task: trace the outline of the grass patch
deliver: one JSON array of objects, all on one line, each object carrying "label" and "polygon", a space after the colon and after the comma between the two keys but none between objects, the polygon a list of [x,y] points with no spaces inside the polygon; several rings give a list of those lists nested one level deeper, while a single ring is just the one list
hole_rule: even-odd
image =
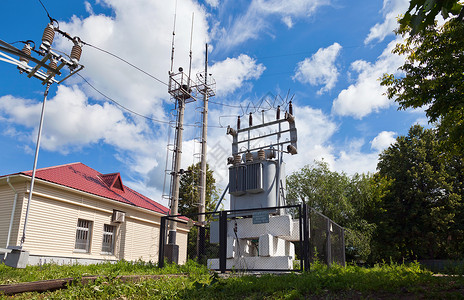
[{"label": "grass patch", "polygon": [[[238,276],[234,274],[227,278],[220,278],[217,274],[209,272],[206,268],[191,261],[182,266],[170,265],[161,270],[155,265],[141,262],[131,263],[125,261],[114,264],[105,264],[86,266],[62,266],[50,265],[31,267],[19,270],[0,265],[0,280],[4,283],[12,278],[18,282],[69,277],[76,277],[88,275],[104,275],[109,277],[98,279],[95,283],[83,285],[76,280],[68,289],[42,293],[29,293],[17,295],[15,299],[214,299],[297,299],[312,298],[317,299],[336,298],[334,299],[409,297],[416,298],[431,298],[464,299],[464,276],[449,276],[437,277],[416,263],[408,264],[380,264],[368,269],[351,265],[346,267],[334,266],[330,268],[318,263],[313,264],[310,272],[286,274],[271,274]],[[116,278],[117,275],[135,274],[178,274],[187,273],[186,277],[165,278],[156,280],[150,279],[135,283],[123,283]]]}]

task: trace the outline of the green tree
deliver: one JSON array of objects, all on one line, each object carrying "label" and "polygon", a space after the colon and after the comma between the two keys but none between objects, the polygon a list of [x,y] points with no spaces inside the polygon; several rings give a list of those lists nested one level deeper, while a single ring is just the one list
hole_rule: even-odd
[{"label": "green tree", "polygon": [[[192,214],[197,214],[199,211],[198,205],[199,201],[200,170],[200,165],[199,163],[189,166],[186,172],[181,176],[179,191],[179,214],[187,215]],[[205,211],[210,212],[214,210],[219,198],[219,193],[216,185],[216,181],[213,175],[213,172],[207,163],[206,178],[206,198]]]},{"label": "green tree", "polygon": [[373,189],[375,187],[372,175],[356,174],[349,178],[344,172],[340,173],[330,170],[328,164],[322,161],[315,161],[313,165],[308,165],[287,177],[288,199],[292,199],[293,203],[301,202],[305,202],[310,206],[320,212],[347,229],[345,232],[346,252],[347,260],[366,261],[371,252],[371,239],[375,229],[375,225],[369,220],[375,220],[375,207],[373,198],[378,194]]},{"label": "green tree", "polygon": [[290,201],[297,202],[305,202],[311,207],[330,218],[335,222],[343,225],[353,213],[351,204],[349,202],[345,191],[349,183],[349,179],[347,175],[343,173],[340,174],[330,170],[328,164],[323,161],[315,161],[313,165],[307,165],[287,177],[287,186],[288,190],[287,197]]},{"label": "green tree", "polygon": [[459,3],[459,0],[411,0],[410,5],[407,11],[399,21],[402,27],[412,27],[411,34],[413,35],[425,29],[426,27],[434,24],[436,16],[440,13],[445,20],[451,16],[456,16],[458,20],[464,20],[464,10],[463,5]]},{"label": "green tree", "polygon": [[385,178],[389,183],[382,200],[375,239],[376,243],[376,251],[380,258],[407,259],[446,258],[452,256],[449,249],[463,242],[458,233],[461,228],[456,228],[456,212],[461,206],[461,195],[455,192],[454,179],[450,171],[452,163],[442,151],[434,129],[425,129],[418,125],[411,127],[407,136],[401,136],[397,138],[395,143],[381,153],[377,168],[379,178]]},{"label": "green tree", "polygon": [[[182,176],[180,181],[179,194],[179,214],[188,215],[193,215],[199,213],[199,205],[200,165],[198,162],[197,164],[189,166]],[[198,226],[193,226],[190,231],[188,237],[187,254],[190,259],[200,259],[201,262],[206,257],[198,257],[199,247],[205,246],[203,247],[207,257],[211,257],[212,253],[218,253],[217,245],[213,245],[208,242],[204,245],[197,245],[198,241]],[[211,212],[214,210],[219,198],[219,193],[216,185],[216,181],[213,175],[213,172],[207,163],[206,178],[206,187],[205,212]],[[206,232],[206,241],[209,241],[209,229]],[[199,219],[195,216],[192,216],[191,219]],[[205,219],[208,220],[208,214]]]},{"label": "green tree", "polygon": [[[407,37],[403,43],[397,44],[393,52],[400,55],[406,55],[406,62],[398,69],[404,73],[398,77],[391,74],[384,74],[381,84],[387,87],[387,98],[394,99],[399,105],[399,109],[417,108],[424,107],[429,121],[437,124],[440,138],[448,142],[445,144],[449,149],[460,153],[464,152],[464,26],[463,22],[452,19],[442,26],[430,25],[415,35]],[[405,35],[409,33],[409,28],[403,28],[397,33]]]}]

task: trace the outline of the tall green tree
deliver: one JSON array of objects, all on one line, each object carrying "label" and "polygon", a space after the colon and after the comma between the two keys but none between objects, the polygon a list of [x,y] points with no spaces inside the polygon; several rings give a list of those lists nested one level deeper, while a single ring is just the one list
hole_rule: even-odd
[{"label": "tall green tree", "polygon": [[322,161],[315,161],[313,165],[306,165],[303,168],[287,177],[287,198],[295,203],[301,202],[305,202],[310,206],[328,217],[340,225],[346,228],[345,235],[347,260],[365,261],[371,253],[371,239],[375,229],[375,225],[371,220],[375,220],[375,206],[373,198],[378,194],[374,190],[375,186],[373,176],[362,174],[356,174],[351,177],[342,172],[331,171],[327,163]]},{"label": "tall green tree", "polygon": [[[189,166],[182,176],[180,181],[179,194],[179,214],[188,215],[192,215],[191,218],[197,220],[198,218],[193,215],[199,212],[199,204],[200,166],[198,162],[197,164]],[[207,241],[205,245],[198,245],[199,231],[197,226],[193,226],[190,230],[188,237],[187,250],[187,254],[190,259],[198,259],[204,263],[205,257],[198,257],[200,247],[203,247],[207,257],[215,256],[218,250],[216,245],[211,244]],[[219,198],[219,194],[215,179],[212,171],[207,163],[206,180],[206,195],[205,212],[211,212],[214,210]],[[206,232],[206,240],[209,241],[209,229]],[[205,219],[208,220],[208,215]]]},{"label": "tall green tree", "polygon": [[[406,56],[406,62],[398,69],[404,73],[398,76],[391,74],[385,74],[382,79],[381,84],[387,87],[387,96],[398,103],[400,109],[417,108],[424,107],[430,123],[437,123],[440,138],[448,142],[444,144],[450,149],[459,153],[464,153],[464,26],[464,22],[453,19],[442,26],[431,25],[414,35],[407,37],[403,43],[397,44],[393,52],[397,54]],[[410,31],[410,27],[404,27],[397,32],[406,36]]]},{"label": "tall green tree", "polygon": [[[200,196],[199,197],[200,174],[200,165],[198,162],[197,164],[189,166],[186,172],[182,176],[180,181],[179,196],[179,214],[189,215],[198,213],[199,209],[198,205]],[[213,175],[213,172],[207,163],[206,180],[206,198],[205,211],[210,212],[214,210],[219,198],[219,193],[216,185],[216,181]]]},{"label": "tall green tree", "polygon": [[377,222],[376,243],[376,251],[380,258],[407,259],[444,258],[452,256],[450,249],[463,242],[458,232],[461,228],[456,228],[456,212],[462,208],[460,195],[456,192],[454,178],[450,171],[454,162],[449,160],[446,154],[441,151],[440,142],[437,137],[434,129],[425,129],[418,125],[411,127],[407,136],[401,136],[397,138],[395,143],[381,154],[377,168],[379,176],[390,182],[381,203],[381,214]]},{"label": "tall green tree", "polygon": [[323,161],[315,161],[313,165],[307,165],[287,177],[287,186],[288,190],[287,197],[290,201],[297,202],[305,202],[310,206],[339,224],[345,224],[348,219],[353,213],[353,209],[347,198],[346,191],[350,181],[347,175],[343,173],[340,174],[330,170],[328,164]]}]

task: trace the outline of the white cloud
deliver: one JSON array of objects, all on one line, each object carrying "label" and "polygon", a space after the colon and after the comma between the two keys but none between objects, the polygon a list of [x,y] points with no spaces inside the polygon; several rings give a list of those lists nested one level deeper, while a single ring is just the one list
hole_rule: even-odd
[{"label": "white cloud", "polygon": [[[56,96],[48,100],[46,104],[42,140],[42,147],[48,150],[66,153],[74,148],[78,148],[101,141],[114,146],[122,150],[135,151],[146,148],[146,144],[149,140],[145,134],[147,127],[142,123],[134,123],[127,120],[119,109],[107,103],[90,105],[84,93],[75,86],[71,88],[64,86],[59,86]],[[0,103],[0,111],[7,116],[9,122],[35,129],[30,140],[35,140],[42,103],[10,96],[3,96]]]},{"label": "white cloud", "polygon": [[397,68],[404,63],[404,58],[395,54],[392,54],[391,51],[396,44],[401,40],[398,38],[390,43],[383,52],[373,64],[362,60],[359,60],[352,63],[351,67],[358,75],[356,82],[340,92],[338,96],[333,102],[332,111],[336,114],[343,116],[352,116],[359,119],[373,112],[377,112],[381,109],[388,108],[392,102],[384,95],[386,88],[380,85],[379,78],[385,73],[398,73]]},{"label": "white cloud", "polygon": [[319,160],[323,159],[327,161],[334,161],[334,150],[329,141],[337,129],[336,123],[332,120],[319,109],[315,109],[308,106],[300,106],[294,105],[295,122],[296,124],[298,136],[298,154],[293,156],[287,155],[284,159],[287,164],[287,174],[291,174],[293,172],[298,170],[305,165],[312,163],[315,160]]},{"label": "white cloud", "polygon": [[339,73],[335,64],[336,58],[337,58],[342,47],[337,43],[334,44],[326,48],[321,48],[314,54],[310,57],[298,63],[297,69],[293,79],[301,82],[302,83],[308,83],[312,85],[324,85],[318,92],[318,94],[328,91],[335,86]]},{"label": "white cloud", "polygon": [[256,60],[246,55],[242,54],[235,58],[228,58],[223,61],[214,64],[210,69],[213,76],[217,81],[217,85],[216,87],[218,95],[223,95],[234,91],[242,85],[244,81],[259,78],[266,68],[261,64],[257,64]]},{"label": "white cloud", "polygon": [[387,148],[393,143],[396,141],[395,135],[397,134],[396,132],[388,131],[382,131],[370,142],[371,146],[371,150],[372,148],[378,152],[380,152]]},{"label": "white cloud", "polygon": [[92,15],[94,14],[93,9],[91,5],[88,1],[85,1],[84,3],[87,14],[88,12],[91,16]]},{"label": "white cloud", "polygon": [[398,27],[397,18],[401,15],[405,13],[407,9],[409,4],[409,0],[384,0],[383,7],[381,11],[384,15],[384,19],[383,23],[378,23],[373,26],[370,30],[368,35],[364,41],[365,45],[377,39],[380,42],[384,40],[387,35],[393,34],[393,30]]},{"label": "white cloud", "polygon": [[293,27],[294,24],[292,18],[289,16],[284,16],[282,19],[282,21],[289,29]]},{"label": "white cloud", "polygon": [[216,8],[217,7],[219,6],[219,0],[206,0],[206,3],[212,7]]},{"label": "white cloud", "polygon": [[379,151],[375,149],[371,152],[366,152],[362,151],[365,141],[361,138],[354,138],[348,139],[344,145],[333,145],[332,138],[338,129],[338,125],[328,116],[324,114],[321,110],[312,108],[307,106],[295,106],[296,125],[298,132],[298,154],[293,156],[288,155],[284,157],[284,161],[288,164],[286,170],[288,175],[298,170],[305,165],[310,164],[315,160],[323,160],[328,163],[331,169],[340,172],[344,172],[350,175],[357,173],[375,172],[378,160]]},{"label": "white cloud", "polygon": [[271,26],[268,17],[273,16],[280,16],[286,25],[290,27],[288,22],[290,17],[293,25],[293,19],[307,17],[313,15],[318,7],[325,5],[329,5],[331,1],[327,0],[289,0],[285,1],[277,0],[253,0],[248,7],[247,11],[243,14],[234,19],[229,27],[222,30],[222,36],[218,48],[222,47],[227,48],[232,47],[245,42],[250,39],[257,39],[263,31],[269,30]]},{"label": "white cloud", "polygon": [[375,172],[378,161],[378,153],[365,153],[357,149],[352,149],[349,151],[341,151],[337,159],[334,163],[334,169],[340,172],[342,171],[350,175],[357,173],[371,173]]}]

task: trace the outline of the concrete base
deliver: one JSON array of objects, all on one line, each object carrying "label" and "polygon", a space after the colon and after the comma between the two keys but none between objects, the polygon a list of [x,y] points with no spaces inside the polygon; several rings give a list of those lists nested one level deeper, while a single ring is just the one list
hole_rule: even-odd
[{"label": "concrete base", "polygon": [[295,259],[295,252],[293,243],[278,237],[273,236],[268,234],[266,234],[259,237],[259,256],[267,257],[269,256],[273,257],[274,256],[289,256]]},{"label": "concrete base", "polygon": [[[277,257],[245,257],[230,259],[226,259],[226,269],[232,269],[263,270],[293,270],[293,259],[289,256],[279,256]],[[219,259],[208,259],[207,264],[209,269],[219,269]]]},{"label": "concrete base", "polygon": [[72,265],[77,264],[82,265],[97,264],[109,262],[115,263],[119,260],[113,259],[100,259],[78,258],[68,257],[52,256],[30,255],[28,261],[28,265],[42,265],[46,264],[67,265]]},{"label": "concrete base", "polygon": [[29,258],[29,252],[24,250],[16,249],[12,249],[10,253],[8,253],[4,261],[5,265],[15,268],[24,268],[27,266]]},{"label": "concrete base", "polygon": [[[281,216],[270,216],[269,223],[259,224],[253,224],[253,219],[251,218],[229,220],[227,224],[227,235],[233,237],[237,236],[240,239],[256,239],[265,234],[269,234],[288,241],[300,241],[300,228],[298,219],[292,219],[290,215],[283,215]],[[219,243],[219,221],[214,221],[210,223],[210,243]],[[237,232],[235,235],[234,229],[236,223],[237,225]]]},{"label": "concrete base", "polygon": [[168,262],[170,263],[174,263],[178,264],[179,252],[179,245],[173,244],[169,244],[169,243],[165,245],[165,256]]},{"label": "concrete base", "polygon": [[[67,265],[72,265],[77,264],[82,265],[97,264],[110,262],[115,263],[119,260],[115,259],[100,259],[80,258],[59,256],[55,256],[37,255],[29,253],[28,259],[27,260],[26,265],[42,265],[46,264]],[[8,249],[2,252],[2,249],[0,249],[0,263],[5,263],[6,259],[10,254],[12,250]],[[12,259],[12,257],[9,258]]]}]

